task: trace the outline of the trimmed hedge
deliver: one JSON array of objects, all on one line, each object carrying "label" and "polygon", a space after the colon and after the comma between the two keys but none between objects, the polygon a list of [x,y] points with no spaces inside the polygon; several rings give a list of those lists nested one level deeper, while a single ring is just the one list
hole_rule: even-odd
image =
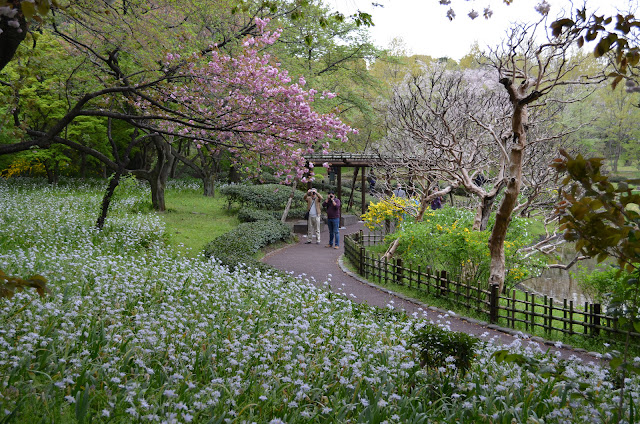
[{"label": "trimmed hedge", "polygon": [[244,264],[253,268],[262,269],[272,269],[271,267],[254,259],[253,255],[261,248],[275,242],[288,240],[291,236],[291,231],[288,225],[273,219],[251,222],[246,222],[241,224],[235,229],[218,237],[206,245],[204,251],[205,256],[209,258],[214,257],[224,265],[226,265],[233,269],[237,268],[240,264]]},{"label": "trimmed hedge", "polygon": [[[291,192],[291,188],[280,184],[250,185],[245,185],[237,184],[223,186],[220,191],[223,195],[227,196],[230,205],[235,202],[241,205],[241,207],[251,207],[262,210],[282,210],[285,208]],[[293,204],[296,205],[303,203],[303,193],[297,190],[294,194]]]},{"label": "trimmed hedge", "polygon": [[[268,211],[255,209],[247,207],[244,207],[239,210],[238,215],[238,220],[242,222],[272,221],[279,219],[274,215],[279,212]],[[279,214],[282,215],[282,213]]]}]

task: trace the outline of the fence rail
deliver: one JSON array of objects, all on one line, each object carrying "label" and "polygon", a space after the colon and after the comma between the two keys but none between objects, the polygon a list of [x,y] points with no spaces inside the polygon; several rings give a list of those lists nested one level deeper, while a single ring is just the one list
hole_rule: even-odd
[{"label": "fence rail", "polygon": [[640,333],[621,329],[617,318],[605,314],[600,304],[575,305],[573,300],[562,299],[561,303],[550,297],[511,289],[499,294],[497,287],[479,284],[475,285],[451,280],[445,271],[436,271],[429,267],[425,269],[419,265],[415,267],[410,264],[404,264],[400,257],[389,261],[381,256],[368,251],[366,247],[381,243],[385,235],[375,234],[365,234],[361,232],[345,236],[344,248],[346,257],[356,267],[359,274],[370,281],[382,284],[396,284],[419,290],[431,295],[446,299],[486,317],[489,322],[514,328],[520,328],[532,333],[537,327],[548,333],[554,331],[570,335],[596,336],[601,335],[630,335],[633,345],[640,346]]}]

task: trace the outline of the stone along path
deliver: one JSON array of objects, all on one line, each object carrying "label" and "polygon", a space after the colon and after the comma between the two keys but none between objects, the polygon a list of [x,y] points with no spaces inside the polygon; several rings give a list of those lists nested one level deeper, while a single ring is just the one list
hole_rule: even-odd
[{"label": "stone along path", "polygon": [[599,362],[596,356],[583,350],[558,347],[552,342],[547,342],[535,337],[525,342],[519,332],[456,316],[455,314],[429,307],[417,301],[409,299],[368,282],[341,266],[344,236],[364,229],[362,222],[340,229],[340,249],[326,248],[329,239],[326,225],[322,224],[321,241],[318,245],[314,237],[311,244],[307,244],[306,234],[299,236],[299,242],[269,253],[263,258],[264,262],[278,269],[290,272],[294,275],[309,280],[318,287],[324,287],[328,284],[332,291],[343,294],[355,302],[364,303],[382,308],[392,308],[403,310],[409,315],[424,316],[435,323],[447,325],[451,330],[473,335],[484,340],[490,340],[505,345],[513,343],[536,343],[543,350],[551,349],[560,353],[562,358],[566,359],[574,356],[586,362]]}]

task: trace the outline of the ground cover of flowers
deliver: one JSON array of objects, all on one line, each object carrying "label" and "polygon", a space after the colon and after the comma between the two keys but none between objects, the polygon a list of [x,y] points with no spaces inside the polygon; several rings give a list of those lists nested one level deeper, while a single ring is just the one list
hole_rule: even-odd
[{"label": "ground cover of flowers", "polygon": [[[498,348],[487,342],[480,350],[469,374],[460,377],[452,365],[429,371],[422,370],[410,341],[416,329],[428,324],[420,319],[358,305],[302,280],[246,270],[231,272],[211,261],[178,257],[164,242],[162,219],[154,214],[127,214],[137,202],[143,202],[146,191],[134,191],[118,199],[102,233],[92,229],[100,201],[99,185],[70,184],[52,188],[28,180],[0,181],[0,266],[7,274],[26,277],[37,273],[46,276],[53,294],[41,299],[32,291],[18,293],[12,300],[0,299],[0,420],[15,422],[239,422],[372,422],[404,423],[435,422],[612,422],[619,395],[607,371],[596,366],[561,360],[552,354],[541,359],[541,368],[496,362],[490,355]],[[626,383],[625,412],[631,403],[639,403],[637,378]],[[510,349],[538,356],[524,339]]]}]

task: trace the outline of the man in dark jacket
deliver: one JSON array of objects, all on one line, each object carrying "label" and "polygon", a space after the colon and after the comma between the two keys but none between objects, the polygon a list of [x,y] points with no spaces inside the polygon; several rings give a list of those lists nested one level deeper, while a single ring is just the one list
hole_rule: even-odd
[{"label": "man in dark jacket", "polygon": [[339,249],[339,231],[341,207],[341,201],[335,195],[334,191],[330,190],[328,193],[328,199],[321,205],[326,209],[328,220],[327,220],[329,232],[329,244],[325,247]]}]

